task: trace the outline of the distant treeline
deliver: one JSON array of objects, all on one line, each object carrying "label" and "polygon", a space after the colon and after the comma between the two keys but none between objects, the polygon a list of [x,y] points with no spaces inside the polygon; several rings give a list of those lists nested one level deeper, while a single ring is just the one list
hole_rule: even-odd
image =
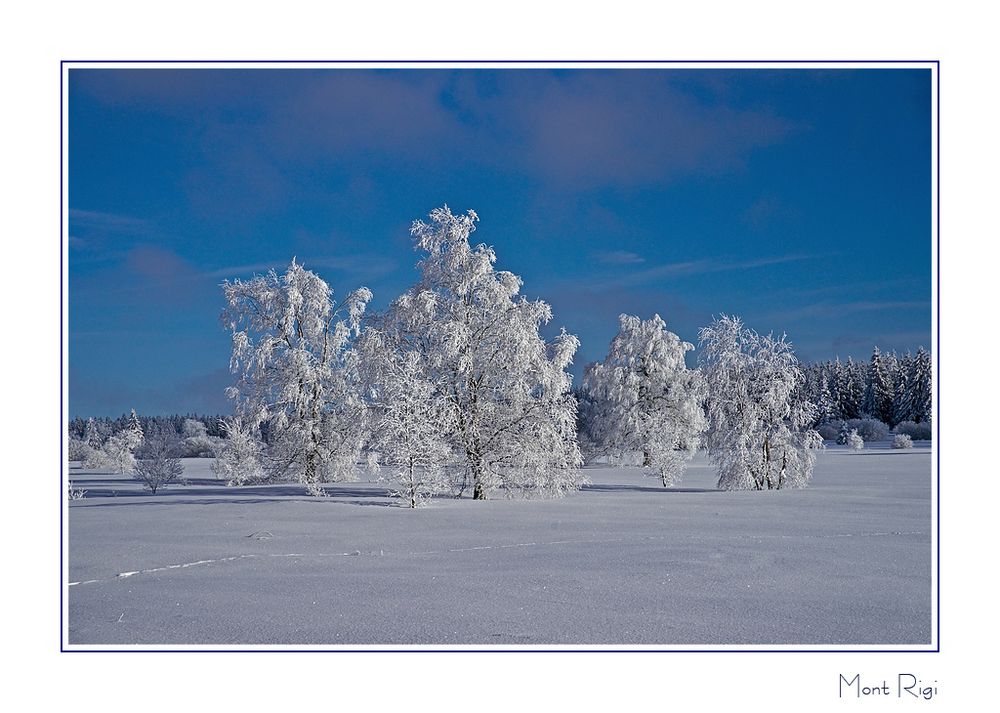
[{"label": "distant treeline", "polygon": [[817,406],[813,425],[864,418],[876,419],[893,428],[904,422],[929,423],[932,419],[932,368],[930,354],[922,347],[914,354],[908,353],[900,357],[895,352],[884,353],[877,346],[868,362],[856,362],[849,358],[844,363],[838,360],[803,365],[802,397]]},{"label": "distant treeline", "polygon": [[[225,435],[220,426],[223,415],[202,415],[193,413],[184,415],[148,416],[137,415],[144,433],[154,432],[173,431],[179,438],[187,435],[191,430],[189,425],[185,427],[186,421],[197,421],[204,425],[206,435],[220,438]],[[97,435],[102,442],[112,435],[126,430],[131,422],[131,414],[124,414],[118,418],[98,417],[91,419]],[[85,440],[88,419],[77,417],[69,421],[68,434],[72,439]]]}]

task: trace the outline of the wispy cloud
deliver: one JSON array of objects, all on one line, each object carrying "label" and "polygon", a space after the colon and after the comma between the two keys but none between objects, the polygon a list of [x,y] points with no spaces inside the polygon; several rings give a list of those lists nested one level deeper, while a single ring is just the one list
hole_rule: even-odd
[{"label": "wispy cloud", "polygon": [[82,230],[119,233],[124,232],[147,232],[152,228],[151,223],[147,220],[124,215],[95,211],[82,210],[71,208],[69,212],[69,221],[71,229]]},{"label": "wispy cloud", "polygon": [[829,301],[803,306],[795,309],[777,312],[774,316],[789,321],[818,318],[825,318],[872,312],[883,312],[907,310],[927,310],[929,317],[930,311],[930,300],[881,301],[866,300],[839,303]]},{"label": "wispy cloud", "polygon": [[608,279],[592,283],[591,288],[599,290],[638,286],[669,277],[686,277],[759,268],[786,263],[817,259],[824,256],[814,255],[791,254],[793,255],[774,256],[742,261],[730,262],[708,259],[663,264],[624,274]]},{"label": "wispy cloud", "polygon": [[[325,269],[340,272],[349,272],[357,274],[360,279],[371,279],[390,273],[397,268],[397,263],[375,254],[358,254],[347,256],[325,256],[298,258],[298,262],[308,269]],[[262,274],[272,270],[281,271],[289,265],[290,259],[226,266],[210,269],[203,273],[205,277],[215,279],[246,277],[256,274]]]},{"label": "wispy cloud", "polygon": [[611,265],[625,265],[645,263],[646,259],[636,253],[628,251],[616,250],[614,251],[600,251],[592,253],[594,259],[601,263]]}]

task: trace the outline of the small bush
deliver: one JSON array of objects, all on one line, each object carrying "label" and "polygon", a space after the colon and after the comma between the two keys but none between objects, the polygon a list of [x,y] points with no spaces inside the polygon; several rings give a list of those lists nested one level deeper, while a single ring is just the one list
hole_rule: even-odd
[{"label": "small bush", "polygon": [[899,434],[907,435],[913,440],[932,440],[932,425],[928,422],[916,423],[912,421],[905,421],[898,424],[894,429],[894,433]]},{"label": "small bush", "polygon": [[204,435],[198,435],[185,438],[183,442],[183,453],[184,457],[193,458],[215,458],[217,450],[221,444],[221,439],[217,439]]},{"label": "small bush", "polygon": [[72,501],[84,499],[86,495],[87,491],[81,488],[79,489],[75,488],[73,482],[69,480],[68,487],[68,499]]},{"label": "small bush", "polygon": [[82,461],[83,468],[90,470],[99,470],[112,468],[113,464],[111,459],[104,450],[89,447]]},{"label": "small bush", "polygon": [[81,463],[86,460],[89,454],[92,450],[90,446],[84,441],[76,438],[70,437],[67,444],[68,458],[69,461],[80,461]]},{"label": "small bush", "polygon": [[892,448],[897,449],[904,449],[913,448],[913,443],[911,437],[905,434],[896,434],[893,439],[892,444]]},{"label": "small bush", "polygon": [[836,440],[839,434],[842,422],[838,421],[833,421],[821,424],[816,429],[820,436],[824,440]]},{"label": "small bush", "polygon": [[890,433],[890,429],[888,425],[881,421],[873,418],[864,418],[860,419],[852,419],[845,422],[848,429],[856,430],[861,437],[867,442],[882,441],[887,440]]},{"label": "small bush", "polygon": [[226,434],[226,438],[222,440],[216,454],[216,460],[211,467],[217,478],[225,479],[228,485],[233,486],[264,481],[267,477],[262,465],[263,455],[263,445],[258,436],[257,430],[238,417],[221,421],[221,428]]},{"label": "small bush", "polygon": [[851,449],[860,450],[864,448],[865,442],[856,429],[852,429],[847,437],[847,444]]}]

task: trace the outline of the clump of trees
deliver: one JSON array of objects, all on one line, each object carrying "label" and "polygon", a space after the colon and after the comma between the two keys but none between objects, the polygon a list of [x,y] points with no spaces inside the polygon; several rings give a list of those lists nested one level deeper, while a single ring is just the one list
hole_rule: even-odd
[{"label": "clump of trees", "polygon": [[[868,363],[856,362],[849,358],[844,362],[837,360],[811,364],[805,367],[801,397],[817,405],[813,427],[832,423],[836,429],[843,422],[852,423],[867,440],[886,440],[891,429],[896,432],[901,424],[925,424],[926,428],[919,433],[929,439],[932,413],[932,365],[930,353],[921,347],[915,354],[908,353],[900,357],[895,352],[885,353],[876,346]],[[884,423],[884,432],[880,435],[862,433],[867,426],[857,424],[863,421]]]},{"label": "clump of trees", "polygon": [[142,445],[144,438],[144,430],[134,409],[130,414],[122,419],[120,429],[108,432],[107,436],[102,435],[102,430],[95,419],[91,418],[84,424],[81,435],[76,438],[71,431],[68,445],[69,460],[79,460],[84,467],[90,469],[113,469],[122,474],[132,473],[136,463],[134,452]]},{"label": "clump of trees", "polygon": [[425,416],[436,421],[444,444],[434,444],[434,452],[450,451],[459,493],[471,487],[474,499],[484,499],[498,489],[508,496],[516,494],[558,495],[580,486],[582,459],[576,438],[576,401],[570,390],[571,376],[567,370],[580,342],[564,331],[549,344],[539,335],[539,327],[553,318],[549,304],[520,295],[522,280],[513,273],[495,270],[496,255],[491,247],[469,243],[479,217],[473,211],[455,216],[446,206],[431,212],[429,222],[415,221],[411,230],[416,248],[422,252],[420,281],[395,301],[375,324],[382,337],[382,358],[403,365],[411,380],[427,393]]},{"label": "clump of trees", "polygon": [[589,454],[642,465],[666,487],[679,481],[695,449],[704,444],[717,468],[719,489],[770,490],[807,485],[823,435],[846,444],[885,439],[894,426],[897,443],[930,436],[931,360],[925,349],[901,357],[875,349],[868,363],[834,361],[802,366],[784,336],[760,335],[734,316],[722,316],[700,331],[698,367],[688,367],[685,356],[695,347],[668,330],[658,314],[647,320],[624,314],[604,360],[587,367],[582,387],[574,393],[568,371],[580,341],[564,331],[547,342],[539,330],[553,318],[550,305],[521,295],[522,279],[497,268],[494,249],[471,241],[479,219],[473,210],[457,216],[445,205],[411,226],[421,279],[378,314],[367,309],[373,294],[362,286],[337,302],[329,285],[294,259],[285,271],[225,282],[222,322],[231,335],[234,417],[180,416],[75,420],[70,425],[69,457],[86,465],[134,473],[153,492],[181,477],[180,457],[215,457],[214,473],[231,485],[294,479],[319,496],[323,483],[353,479],[362,459],[411,508],[445,492],[484,500],[491,495],[560,495],[583,484],[581,441]]},{"label": "clump of trees", "polygon": [[79,461],[83,467],[91,469],[114,469],[114,453],[122,453],[120,440],[111,441],[112,436],[131,431],[135,432],[170,431],[180,439],[179,447],[182,457],[193,458],[214,458],[223,441],[224,432],[220,423],[223,419],[219,416],[194,414],[162,416],[146,416],[136,415],[134,410],[116,419],[106,418],[75,418],[68,423],[68,460]]},{"label": "clump of trees", "polygon": [[231,368],[238,380],[227,392],[236,404],[236,412],[251,429],[266,427],[268,438],[264,467],[272,478],[295,478],[304,484],[312,494],[322,494],[322,482],[352,479],[363,441],[365,409],[358,394],[355,355],[350,346],[350,337],[360,331],[360,321],[372,293],[364,287],[354,291],[337,304],[327,283],[294,260],[282,276],[273,271],[245,282],[239,279],[222,284],[227,306],[221,319],[232,335]]},{"label": "clump of trees", "polygon": [[686,367],[684,354],[695,347],[666,329],[666,323],[657,315],[647,322],[630,315],[620,315],[619,329],[604,360],[589,366],[584,377],[583,388],[588,406],[586,422],[587,436],[595,451],[620,459],[641,454],[641,465],[652,470],[666,488],[679,481],[685,466],[699,445],[706,423],[702,402],[704,390],[700,372]]},{"label": "clump of trees", "polygon": [[728,490],[766,490],[805,486],[811,478],[816,450],[822,447],[822,438],[810,427],[815,405],[796,396],[803,376],[797,360],[784,336],[762,335],[746,327],[738,317],[723,315],[701,330],[701,367],[706,382],[708,427],[706,438],[709,456],[719,470],[718,488]]}]

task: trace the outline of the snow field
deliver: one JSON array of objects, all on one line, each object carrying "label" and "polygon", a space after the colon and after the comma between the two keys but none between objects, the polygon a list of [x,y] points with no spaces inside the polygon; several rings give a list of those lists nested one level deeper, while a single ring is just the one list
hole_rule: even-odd
[{"label": "snow field", "polygon": [[152,497],[127,477],[71,469],[73,484],[87,490],[86,498],[69,504],[69,645],[161,645],[474,646],[561,647],[583,644],[623,646],[926,645],[931,642],[931,451],[921,444],[911,450],[873,449],[854,453],[837,446],[819,454],[810,488],[763,492],[715,491],[716,473],[701,452],[692,460],[681,485],[667,490],[639,468],[587,467],[590,484],[564,498],[548,500],[486,500],[435,498],[427,508],[407,509],[380,484],[361,482],[329,485],[327,498],[311,498],[298,483],[230,488],[212,477],[208,460],[185,460],[187,486],[171,486]]}]

